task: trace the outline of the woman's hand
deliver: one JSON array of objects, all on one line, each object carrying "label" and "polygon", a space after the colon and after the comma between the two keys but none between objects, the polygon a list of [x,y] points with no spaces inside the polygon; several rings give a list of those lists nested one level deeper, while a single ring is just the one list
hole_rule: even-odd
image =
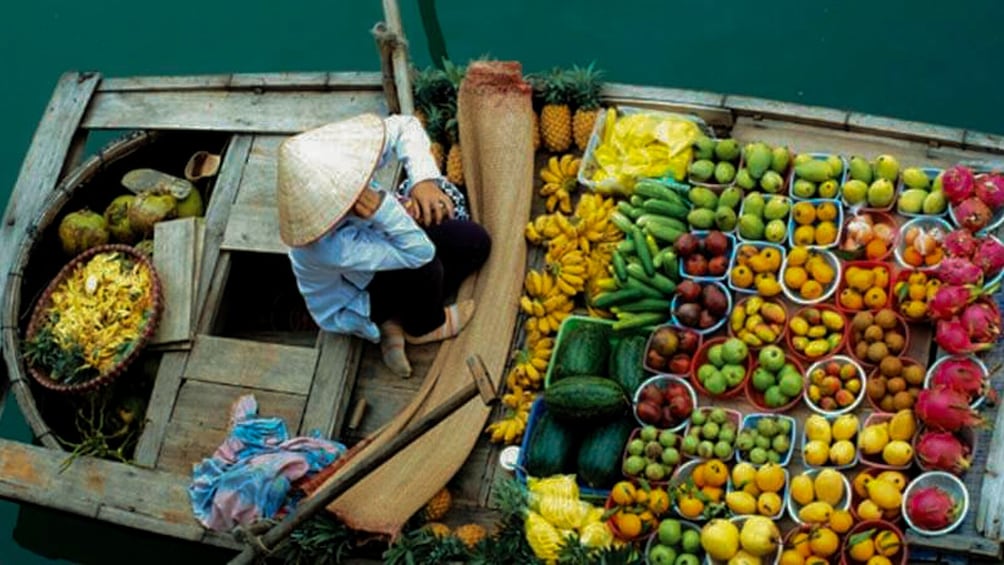
[{"label": "woman's hand", "polygon": [[373,216],[381,204],[384,193],[376,191],[366,186],[363,190],[353,206],[353,212],[358,216],[364,219],[367,219]]},{"label": "woman's hand", "polygon": [[410,193],[411,201],[414,207],[413,211],[417,221],[424,226],[437,225],[447,218],[453,218],[454,208],[452,200],[431,180],[425,180],[416,184]]}]

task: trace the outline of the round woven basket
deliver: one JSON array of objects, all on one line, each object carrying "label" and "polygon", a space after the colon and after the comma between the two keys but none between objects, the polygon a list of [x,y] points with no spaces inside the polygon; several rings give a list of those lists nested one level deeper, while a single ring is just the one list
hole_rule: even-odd
[{"label": "round woven basket", "polygon": [[138,338],[133,341],[129,349],[118,364],[109,370],[87,381],[73,384],[66,384],[52,379],[45,368],[28,365],[28,371],[39,384],[48,389],[59,393],[78,394],[94,391],[110,383],[121,374],[137,358],[143,347],[156,332],[163,309],[161,284],[154,268],[148,259],[131,246],[118,244],[96,246],[80,254],[64,266],[48,285],[35,306],[25,336],[26,340],[31,339],[41,328],[47,319],[47,312],[51,304],[51,296],[58,286],[71,275],[76,267],[85,263],[98,254],[108,252],[119,252],[144,265],[150,272],[152,302],[149,316]]}]

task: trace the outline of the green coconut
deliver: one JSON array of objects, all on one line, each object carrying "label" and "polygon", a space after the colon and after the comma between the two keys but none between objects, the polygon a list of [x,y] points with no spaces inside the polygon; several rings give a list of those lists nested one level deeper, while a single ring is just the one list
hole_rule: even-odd
[{"label": "green coconut", "polygon": [[128,211],[128,219],[134,232],[143,236],[148,237],[152,235],[155,223],[176,217],[177,211],[177,201],[173,196],[165,194],[156,194],[147,192],[137,195]]},{"label": "green coconut", "polygon": [[115,198],[104,211],[104,218],[108,225],[108,229],[113,239],[121,243],[130,244],[136,240],[136,235],[129,221],[128,213],[136,196],[131,195],[122,195]]},{"label": "green coconut", "polygon": [[106,244],[109,239],[108,225],[103,216],[85,208],[65,215],[59,224],[58,233],[64,251],[67,255],[74,256],[92,247]]},{"label": "green coconut", "polygon": [[134,248],[149,259],[152,259],[154,251],[154,244],[153,240],[149,239],[144,239],[134,245]]},{"label": "green coconut", "polygon": [[200,217],[204,215],[204,206],[202,198],[197,188],[193,188],[187,197],[177,202],[177,218],[194,217]]}]

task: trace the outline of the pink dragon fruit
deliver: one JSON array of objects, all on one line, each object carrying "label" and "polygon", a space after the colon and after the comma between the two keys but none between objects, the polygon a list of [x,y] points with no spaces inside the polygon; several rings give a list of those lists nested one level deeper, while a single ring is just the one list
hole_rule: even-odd
[{"label": "pink dragon fruit", "polygon": [[952,357],[946,359],[937,365],[931,380],[931,386],[941,385],[967,394],[971,402],[983,393],[986,385],[984,371],[978,363],[969,357]]},{"label": "pink dragon fruit", "polygon": [[[995,238],[991,237],[987,237],[981,241],[973,257],[974,261],[982,268],[985,277],[991,278],[1004,269],[1004,244]],[[952,233],[969,233],[963,230],[958,230]]]},{"label": "pink dragon fruit", "polygon": [[995,303],[984,298],[982,298],[967,306],[959,318],[971,339],[976,342],[993,344],[1000,336],[1001,316],[999,309]]},{"label": "pink dragon fruit", "polygon": [[971,258],[978,248],[978,242],[974,236],[969,231],[963,230],[955,230],[944,236],[943,245],[946,253],[951,257]]},{"label": "pink dragon fruit", "polygon": [[970,197],[973,192],[975,181],[973,173],[968,167],[958,165],[945,170],[942,177],[942,184],[945,195],[952,204],[957,204]]},{"label": "pink dragon fruit", "polygon": [[913,491],[907,501],[906,511],[911,521],[918,527],[928,531],[936,531],[944,529],[954,523],[962,509],[960,504],[955,501],[948,492],[936,486],[926,486]]},{"label": "pink dragon fruit", "polygon": [[976,177],[974,190],[975,196],[985,203],[989,207],[993,210],[1000,208],[1004,203],[1004,178],[995,172],[988,174],[983,174]]},{"label": "pink dragon fruit", "polygon": [[938,320],[936,329],[935,340],[941,348],[951,354],[968,354],[986,350],[992,347],[993,343],[979,342],[973,342],[964,324],[957,318]]},{"label": "pink dragon fruit", "polygon": [[958,224],[963,228],[975,233],[988,225],[991,219],[993,214],[990,208],[981,200],[975,197],[970,197],[955,205],[953,212]]},{"label": "pink dragon fruit", "polygon": [[982,283],[983,275],[983,270],[978,266],[966,258],[958,257],[947,257],[942,260],[937,269],[937,276],[944,284],[957,286],[968,285],[978,285]]},{"label": "pink dragon fruit", "polygon": [[941,432],[925,431],[916,444],[916,452],[919,462],[929,470],[940,470],[950,472],[959,475],[963,474],[971,465],[969,446],[963,444],[954,434],[947,432]]},{"label": "pink dragon fruit", "polygon": [[919,394],[914,409],[917,416],[928,428],[937,431],[955,432],[967,427],[975,427],[982,426],[986,423],[979,414],[970,407],[969,400],[965,393],[942,386],[935,386],[934,388],[922,390]]},{"label": "pink dragon fruit", "polygon": [[928,312],[931,317],[938,320],[947,320],[962,312],[966,305],[974,301],[983,294],[987,292],[992,292],[999,286],[995,285],[990,289],[985,289],[972,285],[961,286],[949,285],[942,285],[928,304]]}]

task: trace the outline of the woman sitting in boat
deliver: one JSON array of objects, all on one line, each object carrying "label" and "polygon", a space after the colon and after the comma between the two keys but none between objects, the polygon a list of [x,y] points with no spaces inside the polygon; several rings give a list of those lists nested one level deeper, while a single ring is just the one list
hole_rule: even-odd
[{"label": "woman sitting in boat", "polygon": [[[430,141],[417,119],[410,116],[393,116],[383,119],[370,113],[303,133],[286,140],[280,147],[278,165],[278,203],[281,239],[290,247],[289,255],[298,286],[314,321],[325,331],[355,335],[380,344],[385,364],[398,375],[410,377],[411,367],[404,349],[405,343],[424,344],[457,336],[474,313],[474,301],[467,300],[445,305],[464,279],[483,265],[490,251],[490,237],[482,227],[469,219],[463,194],[442,176],[430,153]],[[394,197],[374,180],[375,172],[391,163],[393,155],[404,164],[408,177]]]}]

